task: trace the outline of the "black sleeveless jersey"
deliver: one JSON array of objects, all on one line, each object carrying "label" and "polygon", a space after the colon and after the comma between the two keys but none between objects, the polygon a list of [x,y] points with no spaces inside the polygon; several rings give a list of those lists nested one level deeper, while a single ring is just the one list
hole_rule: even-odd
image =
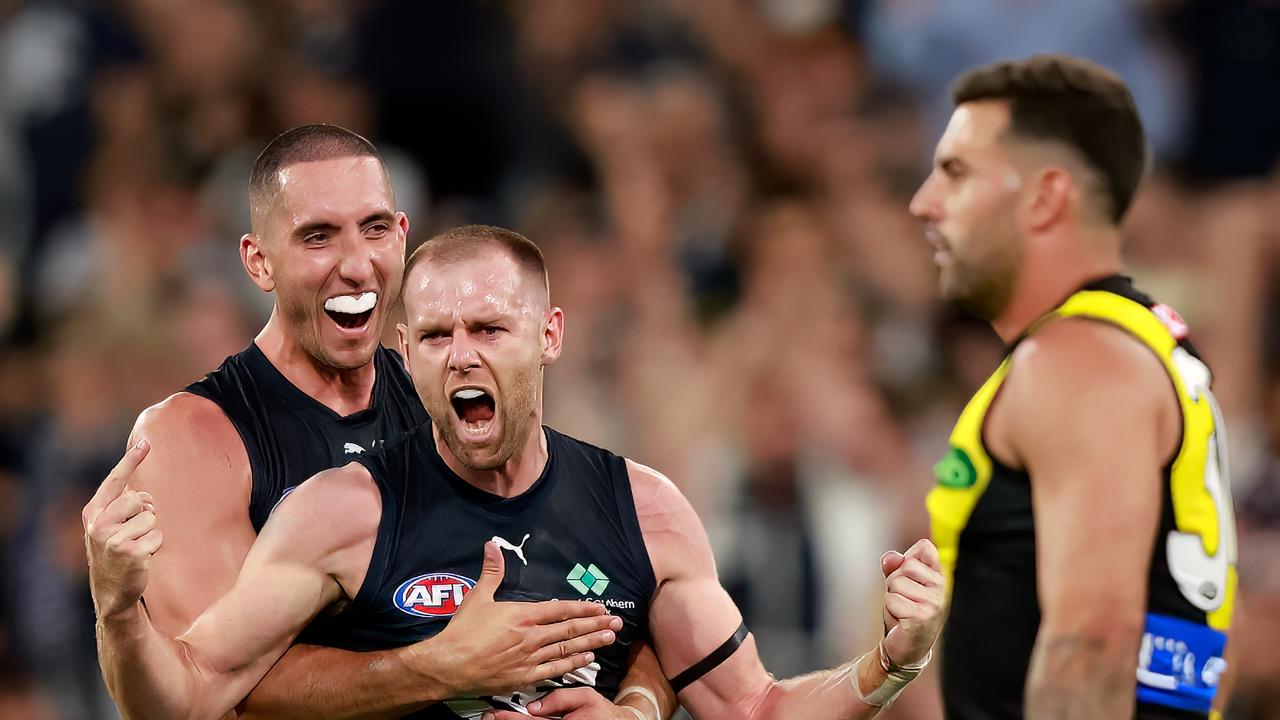
[{"label": "black sleeveless jersey", "polygon": [[260,532],[270,513],[282,496],[312,475],[343,463],[429,420],[398,354],[381,346],[374,355],[376,377],[369,408],[343,417],[297,388],[276,369],[255,343],[248,348],[227,358],[220,367],[202,380],[185,387],[185,391],[211,400],[219,406],[232,423],[244,443],[252,472],[252,492],[248,512],[255,530]]},{"label": "black sleeveless jersey", "polygon": [[[1208,717],[1224,663],[1225,632],[1230,624],[1236,589],[1234,526],[1221,419],[1209,389],[1211,375],[1187,339],[1188,329],[1175,312],[1138,292],[1126,278],[1110,277],[1084,287],[1046,317],[1081,317],[1122,327],[1160,358],[1179,398],[1184,436],[1174,459],[1164,468],[1159,525],[1145,531],[1156,535],[1150,564],[1144,634],[1134,670],[1137,720],[1178,720]],[[942,687],[949,720],[1015,720],[1023,717],[1025,682],[1041,620],[1037,583],[1036,541],[1031,478],[1026,470],[1010,468],[986,450],[984,422],[1011,368],[1009,356],[966,407],[951,437],[949,453],[936,468],[938,484],[927,499],[935,537],[949,582],[950,609],[942,640]],[[1136,528],[1132,542],[1152,542]],[[1045,324],[1037,321],[1024,337]],[[1115,477],[1116,484],[1132,479]]]},{"label": "black sleeveless jersey", "polygon": [[633,643],[648,636],[648,608],[657,584],[640,529],[624,459],[545,427],[549,456],[543,473],[529,490],[516,497],[504,498],[480,490],[454,474],[440,457],[429,426],[396,439],[356,460],[368,468],[380,490],[383,504],[381,522],[367,575],[355,598],[337,614],[317,618],[301,639],[308,642],[363,651],[406,645],[441,632],[480,576],[484,543],[493,540],[504,550],[505,576],[496,599],[517,601],[582,600],[600,603],[625,622],[614,644],[594,652],[599,667],[506,697],[463,700],[431,708],[422,717],[439,718],[476,717],[486,709],[523,706],[557,685],[588,685],[612,699],[627,669]]}]

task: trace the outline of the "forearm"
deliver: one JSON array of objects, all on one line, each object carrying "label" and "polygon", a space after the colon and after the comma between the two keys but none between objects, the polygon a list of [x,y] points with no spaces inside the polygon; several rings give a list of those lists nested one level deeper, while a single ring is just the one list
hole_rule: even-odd
[{"label": "forearm", "polygon": [[132,610],[110,619],[99,619],[96,627],[99,660],[106,686],[124,718],[146,718],[150,720],[185,719],[201,716],[200,706],[204,700],[202,689],[202,675],[183,644],[158,632],[139,604]]},{"label": "forearm", "polygon": [[294,645],[275,665],[237,711],[240,719],[291,718],[303,719],[321,716],[335,720],[376,720],[399,717],[447,699],[447,692],[439,682],[416,669],[408,660],[409,647],[385,651],[357,652],[310,645]]},{"label": "forearm", "polygon": [[652,648],[647,644],[638,644],[632,653],[628,670],[621,683],[619,692],[614,701],[616,705],[636,708],[653,720],[668,720],[679,706],[674,692],[667,681],[657,657]]},{"label": "forearm", "polygon": [[1135,703],[1135,673],[1137,654],[1137,642],[1112,634],[1056,633],[1042,630],[1033,653],[1026,687],[1025,706],[1027,720],[1126,720],[1133,715]]},{"label": "forearm", "polygon": [[764,699],[754,708],[750,716],[752,720],[781,720],[800,717],[822,720],[862,720],[875,717],[881,708],[867,703],[861,698],[869,696],[889,679],[880,663],[878,653],[873,651],[856,660],[832,669],[773,683]]}]

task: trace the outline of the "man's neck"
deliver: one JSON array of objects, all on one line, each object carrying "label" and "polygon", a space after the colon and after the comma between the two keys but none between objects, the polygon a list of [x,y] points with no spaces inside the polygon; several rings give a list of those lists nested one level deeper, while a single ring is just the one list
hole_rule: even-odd
[{"label": "man's neck", "polygon": [[376,375],[374,363],[351,369],[337,369],[326,365],[303,349],[287,330],[278,315],[278,310],[273,309],[272,315],[254,341],[274,367],[297,388],[341,416],[345,416],[366,409],[370,406]]},{"label": "man's neck", "polygon": [[1054,243],[1053,247],[1062,248],[1058,253],[1044,253],[1026,258],[1012,297],[1000,315],[991,321],[992,327],[1006,344],[1014,342],[1039,318],[1055,309],[1073,293],[1089,282],[1122,272],[1123,265],[1119,252],[1119,242],[1101,242],[1102,238],[1090,237],[1071,241]]},{"label": "man's neck", "polygon": [[515,497],[529,490],[542,474],[546,466],[549,455],[546,436],[541,424],[540,413],[525,440],[519,448],[503,466],[489,470],[471,468],[460,461],[452,452],[442,438],[437,424],[432,422],[432,431],[437,450],[448,467],[462,479],[477,488],[496,496],[507,498]]}]

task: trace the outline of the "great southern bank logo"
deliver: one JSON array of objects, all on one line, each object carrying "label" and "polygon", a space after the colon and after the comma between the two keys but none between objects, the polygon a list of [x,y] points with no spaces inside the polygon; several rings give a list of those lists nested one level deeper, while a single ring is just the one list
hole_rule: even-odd
[{"label": "great southern bank logo", "polygon": [[459,575],[448,573],[432,573],[415,577],[401,584],[394,593],[393,601],[398,608],[408,614],[423,617],[450,617],[456,613],[466,595],[475,586],[476,581]]}]

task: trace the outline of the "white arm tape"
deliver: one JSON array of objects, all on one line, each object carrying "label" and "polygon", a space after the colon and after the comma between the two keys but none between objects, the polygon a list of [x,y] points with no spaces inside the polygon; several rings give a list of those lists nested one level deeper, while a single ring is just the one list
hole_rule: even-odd
[{"label": "white arm tape", "polygon": [[660,720],[661,714],[661,708],[655,695],[649,689],[639,686],[632,685],[621,689],[615,699],[615,704],[619,702],[623,699],[631,695],[639,695],[650,702],[653,706],[656,714],[651,719],[647,714],[636,708],[628,706],[620,706],[631,711],[641,720]]},{"label": "white arm tape", "polygon": [[[875,707],[886,707],[892,703],[903,689],[922,672],[931,660],[932,654],[931,650],[919,664],[908,666],[901,666],[889,660],[881,641],[876,649],[859,658],[855,665],[855,670],[851,675],[851,683],[858,698],[866,704]],[[886,674],[886,678],[879,686],[869,693],[864,695],[859,685],[857,667],[866,656],[872,652],[876,653],[881,667]]]}]

